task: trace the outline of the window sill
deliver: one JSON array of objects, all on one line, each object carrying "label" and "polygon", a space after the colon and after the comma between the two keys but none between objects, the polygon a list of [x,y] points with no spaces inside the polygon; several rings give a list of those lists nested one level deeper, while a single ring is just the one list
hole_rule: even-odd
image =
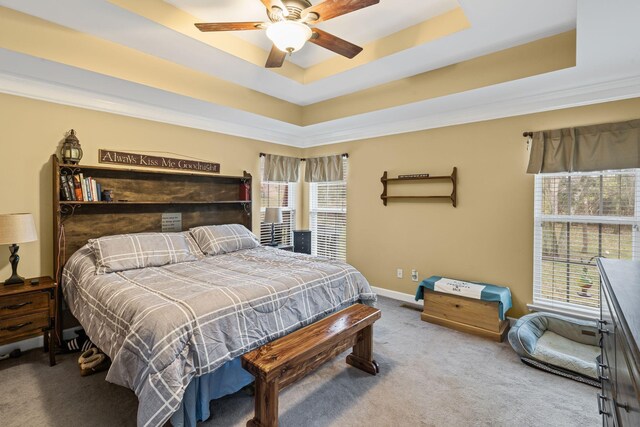
[{"label": "window sill", "polygon": [[537,302],[532,304],[527,304],[527,308],[531,311],[538,312],[547,312],[576,318],[584,320],[597,320],[599,317],[599,309],[594,309],[584,308],[563,306],[556,304],[551,304],[543,302]]}]

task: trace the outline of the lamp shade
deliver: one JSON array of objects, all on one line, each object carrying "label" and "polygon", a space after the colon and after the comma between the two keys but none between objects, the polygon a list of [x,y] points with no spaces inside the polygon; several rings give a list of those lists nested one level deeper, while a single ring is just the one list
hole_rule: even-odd
[{"label": "lamp shade", "polygon": [[280,208],[271,208],[267,207],[265,211],[265,216],[264,223],[270,224],[282,223],[283,221],[282,209]]},{"label": "lamp shade", "polygon": [[37,240],[37,236],[33,216],[29,213],[20,213],[18,214],[0,214],[0,244],[10,244],[30,242]]},{"label": "lamp shade", "polygon": [[272,24],[268,27],[266,32],[267,36],[275,45],[278,49],[286,53],[291,53],[301,49],[304,45],[312,36],[312,31],[308,25],[295,21],[286,20]]}]

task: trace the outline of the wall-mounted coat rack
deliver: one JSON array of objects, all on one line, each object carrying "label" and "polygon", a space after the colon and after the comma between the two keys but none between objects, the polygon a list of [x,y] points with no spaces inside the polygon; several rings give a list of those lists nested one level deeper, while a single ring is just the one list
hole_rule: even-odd
[{"label": "wall-mounted coat rack", "polygon": [[[386,207],[389,200],[410,199],[449,199],[452,203],[453,207],[457,207],[457,169],[455,166],[451,175],[449,176],[413,176],[393,178],[388,178],[386,170],[381,178],[383,186],[383,191],[380,197]],[[388,184],[393,183],[401,183],[409,181],[427,181],[430,180],[451,180],[452,186],[452,193],[449,195],[422,195],[398,196],[388,195]]]}]

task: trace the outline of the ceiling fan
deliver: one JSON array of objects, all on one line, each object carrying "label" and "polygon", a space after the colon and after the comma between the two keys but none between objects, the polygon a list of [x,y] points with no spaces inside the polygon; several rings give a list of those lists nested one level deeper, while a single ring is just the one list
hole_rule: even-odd
[{"label": "ceiling fan", "polygon": [[307,41],[351,59],[361,52],[362,48],[331,34],[310,26],[318,23],[377,4],[381,0],[327,0],[313,6],[309,0],[259,0],[267,7],[267,14],[270,22],[237,22],[215,23],[195,23],[196,27],[202,32],[222,31],[259,30],[266,29],[267,37],[274,43],[266,63],[266,68],[277,68],[282,66],[286,56],[302,48]]}]

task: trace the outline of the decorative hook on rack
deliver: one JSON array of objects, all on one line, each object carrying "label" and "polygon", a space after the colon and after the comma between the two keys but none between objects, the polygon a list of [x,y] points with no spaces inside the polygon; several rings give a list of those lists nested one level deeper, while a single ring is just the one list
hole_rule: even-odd
[{"label": "decorative hook on rack", "polygon": [[72,175],[79,174],[81,171],[81,169],[76,167],[62,166],[60,168],[60,174],[63,175]]},{"label": "decorative hook on rack", "polygon": [[244,202],[246,203],[242,203],[243,207],[244,210],[247,215],[247,216],[251,216],[251,212],[250,203],[248,202]]},{"label": "decorative hook on rack", "polygon": [[61,223],[65,223],[64,222],[75,214],[76,209],[80,208],[82,206],[79,204],[63,204],[60,206],[61,222]]}]

